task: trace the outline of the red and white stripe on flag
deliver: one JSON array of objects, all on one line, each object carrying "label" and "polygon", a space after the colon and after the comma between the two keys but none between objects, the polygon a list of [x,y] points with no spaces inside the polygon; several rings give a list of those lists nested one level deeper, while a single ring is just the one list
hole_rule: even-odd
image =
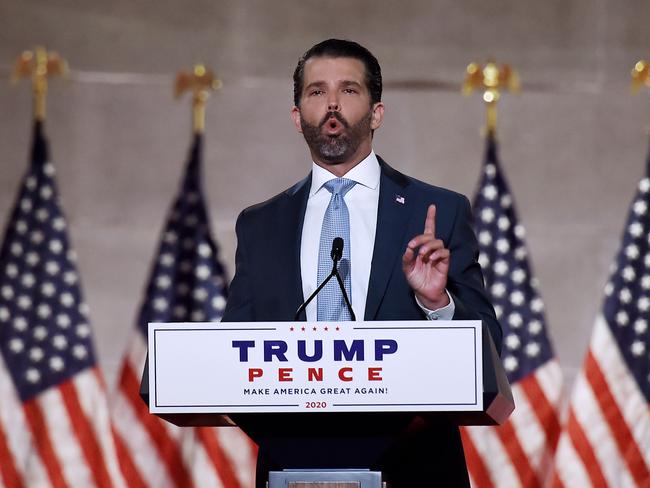
[{"label": "red and white stripe on flag", "polygon": [[104,385],[100,373],[94,368],[88,369],[76,375],[69,380],[47,390],[25,403],[21,402],[16,393],[2,357],[0,356],[0,455],[0,486],[11,487],[121,487],[126,486],[120,471],[112,435]]},{"label": "red and white stripe on flag", "polygon": [[588,353],[573,390],[567,423],[561,437],[556,457],[556,472],[553,482],[553,487],[650,487],[650,409],[635,380],[631,376],[624,360],[604,319],[601,315],[596,321]]},{"label": "red and white stripe on flag", "polygon": [[516,408],[512,415],[504,425],[494,427],[472,426],[462,428],[461,433],[472,486],[476,488],[525,487],[545,486],[550,475],[554,451],[560,431],[558,411],[561,398],[562,375],[557,360],[553,359],[534,371],[534,373],[515,383],[512,387]]},{"label": "red and white stripe on flag", "polygon": [[212,428],[179,428],[150,414],[146,405],[139,396],[139,383],[146,355],[146,346],[140,333],[135,330],[122,368],[116,397],[113,405],[114,423],[119,441],[130,458],[131,464],[127,469],[132,475],[125,474],[131,486],[160,487],[187,487],[246,488],[253,487],[256,457],[256,446],[240,429],[232,427]]}]

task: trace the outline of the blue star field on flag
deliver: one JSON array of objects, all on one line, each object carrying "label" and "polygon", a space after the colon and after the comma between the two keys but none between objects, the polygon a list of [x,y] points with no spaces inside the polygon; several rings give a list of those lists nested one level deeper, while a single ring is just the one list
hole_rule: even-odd
[{"label": "blue star field on flag", "polygon": [[33,145],[30,163],[7,226],[0,256],[0,349],[21,400],[27,401],[47,389],[68,380],[77,373],[95,365],[87,307],[83,300],[75,263],[76,258],[66,231],[66,222],[59,203],[54,167],[48,160],[48,149],[41,122],[36,122],[34,130]]},{"label": "blue star field on flag", "polygon": [[646,175],[639,183],[635,197],[631,205],[622,240],[622,244],[608,282],[605,287],[604,317],[611,331],[620,352],[646,401],[650,403],[650,333],[647,326],[650,321],[650,151],[646,164]]},{"label": "blue star field on flag", "polygon": [[502,359],[509,381],[513,383],[527,376],[554,356],[547,332],[543,303],[538,291],[536,280],[533,276],[524,240],[525,231],[519,221],[510,190],[498,160],[496,140],[489,134],[480,185],[473,204],[475,227],[480,249],[479,261],[484,274],[485,284],[504,332]]},{"label": "blue star field on flag", "polygon": [[200,182],[202,136],[195,135],[181,188],[169,214],[163,233],[139,316],[138,326],[146,338],[148,322],[188,322],[217,321],[221,319],[226,304],[227,292],[224,269],[218,258],[218,249],[211,235],[205,200]]}]

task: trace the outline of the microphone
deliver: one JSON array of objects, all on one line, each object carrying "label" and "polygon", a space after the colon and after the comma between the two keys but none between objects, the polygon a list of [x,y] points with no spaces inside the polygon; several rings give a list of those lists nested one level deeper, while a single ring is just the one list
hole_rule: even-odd
[{"label": "microphone", "polygon": [[293,319],[297,321],[301,313],[305,310],[308,305],[334,276],[336,278],[343,295],[344,300],[349,311],[353,321],[356,321],[356,318],[340,275],[338,271],[338,263],[341,259],[343,255],[344,241],[340,236],[333,239],[330,255],[333,261],[333,267],[331,273],[326,278],[308,298],[297,310]]},{"label": "microphone", "polygon": [[[357,320],[353,310],[342,279],[338,270],[338,261],[342,258],[344,242],[341,237],[336,237],[333,241],[331,254],[333,261],[333,266],[332,273],[336,278],[343,296],[347,308],[350,313],[352,322]],[[349,264],[348,262],[348,273],[350,273]]]},{"label": "microphone", "polygon": [[343,239],[340,237],[335,237],[332,244],[331,255],[332,260],[336,263],[342,258],[344,243]]}]

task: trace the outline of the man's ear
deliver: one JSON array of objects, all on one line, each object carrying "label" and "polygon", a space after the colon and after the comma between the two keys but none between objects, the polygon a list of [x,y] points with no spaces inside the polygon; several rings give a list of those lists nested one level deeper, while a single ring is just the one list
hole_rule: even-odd
[{"label": "man's ear", "polygon": [[299,107],[295,106],[291,109],[291,117],[294,123],[296,130],[300,133],[302,133],[301,120],[301,116]]},{"label": "man's ear", "polygon": [[385,108],[383,102],[378,102],[373,105],[371,122],[371,126],[370,126],[372,130],[378,129],[381,125],[383,121],[384,113]]}]

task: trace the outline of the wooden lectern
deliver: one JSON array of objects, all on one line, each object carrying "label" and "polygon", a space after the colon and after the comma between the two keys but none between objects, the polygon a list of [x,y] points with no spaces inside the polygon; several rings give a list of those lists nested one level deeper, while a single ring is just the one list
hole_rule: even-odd
[{"label": "wooden lectern", "polygon": [[[503,423],[515,408],[511,390],[490,334],[479,321],[398,321],[394,322],[349,322],[335,323],[313,322],[149,324],[149,354],[143,375],[140,393],[152,413],[179,426],[239,426],[257,443],[279,436],[296,439],[325,440],[340,433],[343,437],[352,432],[356,438],[396,435],[420,421],[447,422],[458,425],[494,425]],[[326,483],[327,471],[320,470],[307,480],[305,470],[271,475],[280,480],[276,486],[311,487],[357,486],[361,488],[379,486],[372,481],[352,481],[346,486],[338,474]],[[386,445],[369,443],[365,458],[379,456]],[[289,459],[279,461],[286,468],[295,468]],[[313,468],[321,468],[315,460]]]}]

